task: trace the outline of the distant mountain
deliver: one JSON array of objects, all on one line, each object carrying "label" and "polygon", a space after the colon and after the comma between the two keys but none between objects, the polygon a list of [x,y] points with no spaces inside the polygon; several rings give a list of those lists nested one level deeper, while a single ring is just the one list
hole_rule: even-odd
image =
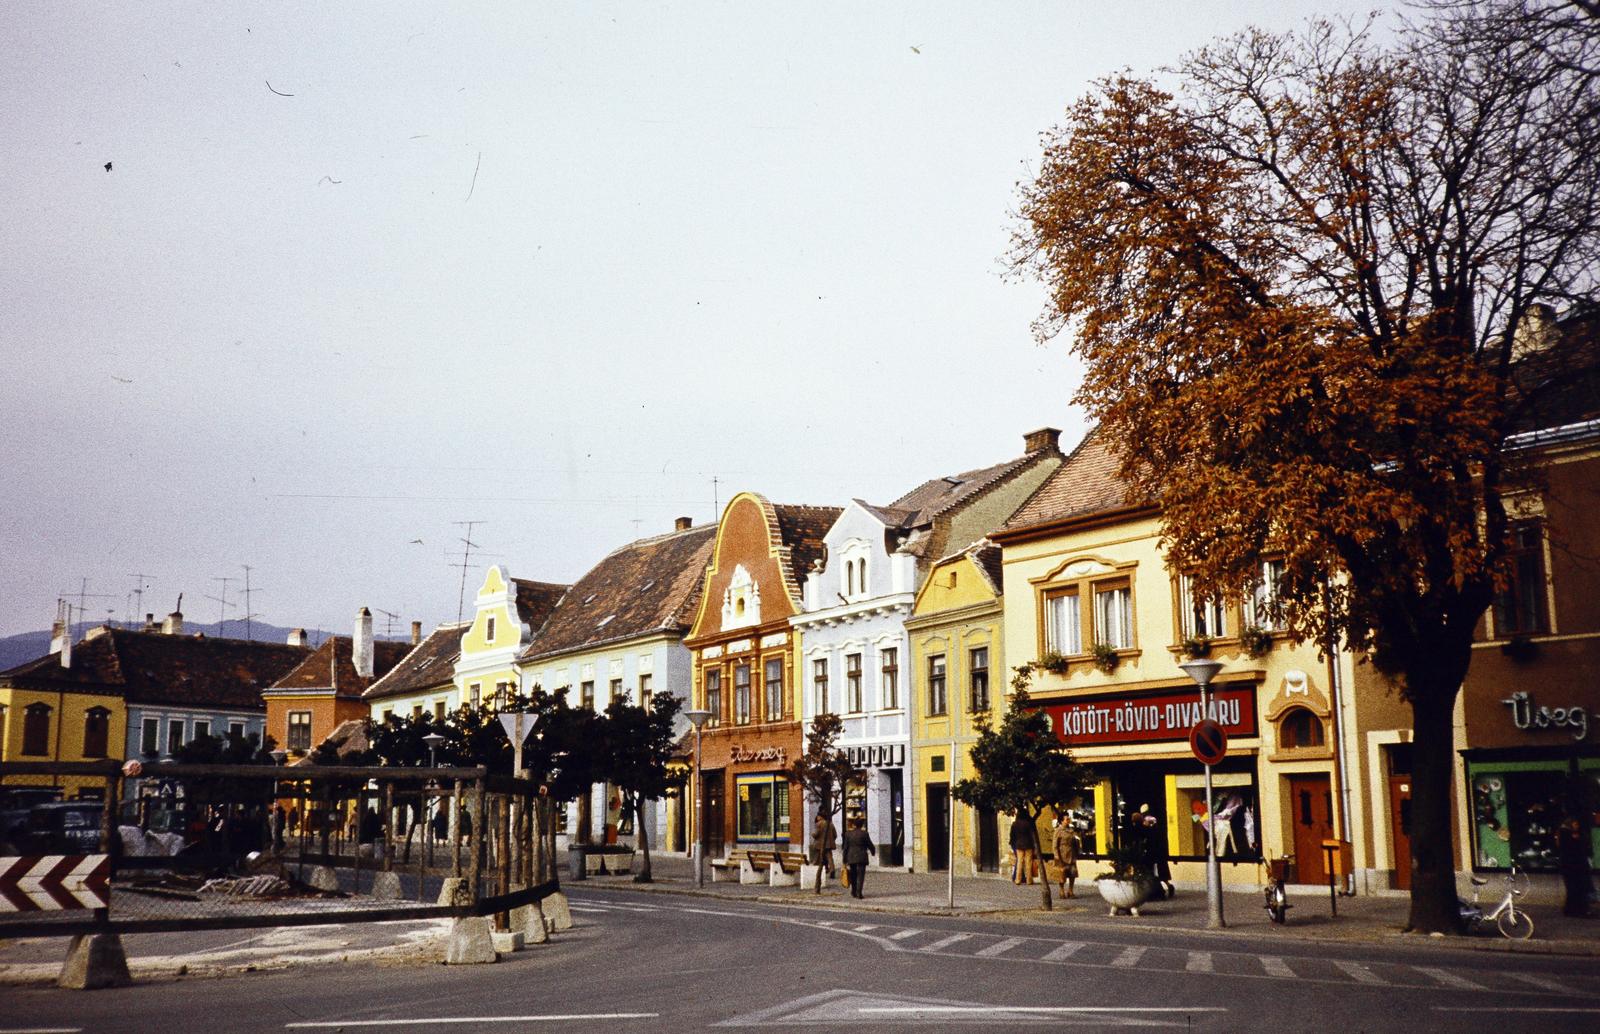
[{"label": "distant mountain", "polygon": [[[0,638],[0,672],[49,653],[51,637],[49,631],[33,631]],[[200,633],[208,637],[246,639],[245,622],[231,619],[220,623],[200,623],[184,620],[184,635]],[[258,641],[281,643],[286,641],[291,629],[257,621],[251,621],[248,638]],[[314,647],[321,644],[332,632],[320,629],[307,629],[308,641]],[[404,641],[409,639],[409,635],[386,636],[379,634],[376,638]],[[349,635],[351,629],[342,629],[336,634]]]}]

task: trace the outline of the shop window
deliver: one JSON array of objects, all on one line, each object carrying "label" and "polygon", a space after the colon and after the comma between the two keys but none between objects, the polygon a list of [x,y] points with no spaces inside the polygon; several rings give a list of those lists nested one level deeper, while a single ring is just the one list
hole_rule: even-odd
[{"label": "shop window", "polygon": [[288,715],[286,735],[286,749],[296,751],[309,751],[311,746],[311,723],[312,715],[310,711],[290,711]]},{"label": "shop window", "polygon": [[1048,594],[1045,599],[1045,651],[1066,656],[1083,654],[1078,592],[1072,591]]},{"label": "shop window", "polygon": [[1541,524],[1536,521],[1523,521],[1512,524],[1507,560],[1508,583],[1496,596],[1493,610],[1495,633],[1499,637],[1546,632],[1548,628],[1545,600],[1546,585]]},{"label": "shop window", "polygon": [[24,711],[22,753],[26,755],[49,755],[50,716],[53,709],[48,704],[35,703],[27,706]]},{"label": "shop window", "polygon": [[831,712],[829,693],[828,660],[824,658],[819,658],[813,661],[813,682],[819,714]]},{"label": "shop window", "polygon": [[1469,766],[1473,816],[1475,868],[1504,869],[1513,864],[1530,871],[1554,871],[1558,868],[1557,831],[1566,814],[1569,776],[1563,763],[1526,762],[1499,764]]},{"label": "shop window", "polygon": [[721,723],[722,713],[722,696],[721,671],[713,669],[704,671],[704,691],[705,709],[710,712],[706,722],[707,727],[715,727]]},{"label": "shop window", "polygon": [[862,655],[858,653],[852,653],[845,656],[847,702],[846,710],[851,713],[859,713],[863,710],[862,687]]},{"label": "shop window", "polygon": [[1249,773],[1227,773],[1213,772],[1213,799],[1216,809],[1215,821],[1211,820],[1206,811],[1203,774],[1182,773],[1172,776],[1177,804],[1175,856],[1202,858],[1207,854],[1207,837],[1214,826],[1216,830],[1218,857],[1227,861],[1259,858],[1260,843],[1259,806],[1255,787]]},{"label": "shop window", "polygon": [[737,778],[737,838],[742,841],[770,841],[788,839],[790,832],[790,789],[787,780],[781,777],[766,775],[762,776],[741,777]]},{"label": "shop window", "polygon": [[159,752],[159,718],[145,717],[141,723],[140,753],[146,757],[157,757]]},{"label": "shop window", "polygon": [[751,673],[749,664],[739,664],[734,667],[734,694],[733,698],[734,716],[734,723],[740,725],[748,724],[751,719]]},{"label": "shop window", "polygon": [[85,723],[83,737],[83,757],[88,758],[103,758],[107,756],[110,710],[97,706],[88,709],[85,714]]},{"label": "shop window", "polygon": [[1221,638],[1229,635],[1227,609],[1221,601],[1209,600],[1196,596],[1192,576],[1180,575],[1179,583],[1180,638]]},{"label": "shop window", "polygon": [[898,709],[898,649],[893,647],[881,650],[881,706],[887,710]]},{"label": "shop window", "polygon": [[864,779],[852,778],[846,781],[844,793],[844,808],[845,828],[849,829],[857,821],[866,823],[868,799],[866,783]]},{"label": "shop window", "polygon": [[1322,720],[1307,708],[1296,707],[1288,710],[1279,721],[1278,741],[1280,749],[1286,750],[1310,748],[1317,748],[1325,746],[1325,733]]},{"label": "shop window", "polygon": [[989,711],[989,651],[987,647],[972,649],[969,654],[970,672],[970,710],[974,712]]},{"label": "shop window", "polygon": [[946,660],[944,654],[930,656],[928,660],[929,668],[928,693],[928,714],[933,715],[945,715],[947,711],[946,670]]},{"label": "shop window", "polygon": [[783,662],[781,658],[768,658],[764,664],[765,702],[764,718],[768,721],[780,721],[784,716],[783,691]]}]

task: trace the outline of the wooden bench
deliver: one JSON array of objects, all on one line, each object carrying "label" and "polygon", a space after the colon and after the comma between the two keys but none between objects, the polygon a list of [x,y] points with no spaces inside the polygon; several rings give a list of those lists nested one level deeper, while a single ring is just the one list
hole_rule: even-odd
[{"label": "wooden bench", "polygon": [[767,882],[773,886],[798,886],[802,866],[807,863],[806,857],[801,853],[770,850],[758,850],[752,849],[745,852],[752,871],[758,874],[764,872],[767,876]]}]

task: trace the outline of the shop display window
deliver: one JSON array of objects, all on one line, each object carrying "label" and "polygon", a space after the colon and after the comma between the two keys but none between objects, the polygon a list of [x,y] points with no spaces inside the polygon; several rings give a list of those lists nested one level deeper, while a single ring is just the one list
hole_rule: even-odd
[{"label": "shop display window", "polygon": [[845,826],[847,830],[852,823],[858,820],[865,822],[867,818],[867,787],[864,779],[850,779],[846,786],[844,804]]},{"label": "shop display window", "polygon": [[[1567,814],[1569,789],[1581,785],[1590,799],[1577,805],[1592,810],[1600,799],[1600,768],[1584,768],[1579,780],[1571,780],[1565,762],[1540,762],[1471,764],[1469,768],[1469,793],[1471,799],[1474,867],[1478,869],[1506,869],[1513,864],[1530,871],[1557,871],[1557,829]],[[1596,815],[1590,814],[1591,862],[1600,857],[1600,839],[1594,832]]]},{"label": "shop display window", "polygon": [[1254,860],[1260,857],[1260,817],[1258,797],[1252,776],[1248,773],[1214,773],[1212,798],[1216,811],[1215,823],[1207,817],[1203,774],[1178,774],[1172,777],[1176,804],[1175,843],[1168,846],[1173,857],[1204,857],[1207,852],[1207,837],[1214,824],[1216,831],[1219,858],[1223,860]]},{"label": "shop display window", "polygon": [[785,778],[778,776],[764,775],[737,778],[737,838],[741,841],[766,841],[787,840],[790,835],[790,786]]}]

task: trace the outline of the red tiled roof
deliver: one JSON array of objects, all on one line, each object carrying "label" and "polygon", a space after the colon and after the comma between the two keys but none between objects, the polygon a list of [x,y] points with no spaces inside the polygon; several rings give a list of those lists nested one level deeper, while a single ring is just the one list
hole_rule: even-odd
[{"label": "red tiled roof", "polygon": [[454,665],[460,654],[460,638],[471,625],[471,621],[457,624],[441,625],[425,638],[386,674],[374,681],[362,695],[365,700],[415,693],[435,687],[453,680]]},{"label": "red tiled roof", "polygon": [[1136,504],[1128,484],[1119,476],[1120,458],[1107,437],[1096,430],[1089,433],[1069,455],[1063,465],[1049,477],[999,530],[1005,533],[1073,518],[1125,508]]},{"label": "red tiled roof", "polygon": [[357,675],[352,660],[352,638],[345,636],[331,636],[297,666],[269,687],[273,690],[318,689],[336,689],[339,697],[360,698],[368,687],[395,667],[414,647],[408,642],[378,640],[374,642],[374,678],[368,679]]},{"label": "red tiled roof", "polygon": [[520,620],[536,635],[571,586],[560,584],[513,578],[516,594],[515,598]]},{"label": "red tiled roof", "polygon": [[843,512],[842,508],[783,504],[771,504],[776,517],[782,546],[789,550],[790,572],[794,580],[792,589],[797,599],[813,561],[821,558],[825,553],[824,536]]}]

